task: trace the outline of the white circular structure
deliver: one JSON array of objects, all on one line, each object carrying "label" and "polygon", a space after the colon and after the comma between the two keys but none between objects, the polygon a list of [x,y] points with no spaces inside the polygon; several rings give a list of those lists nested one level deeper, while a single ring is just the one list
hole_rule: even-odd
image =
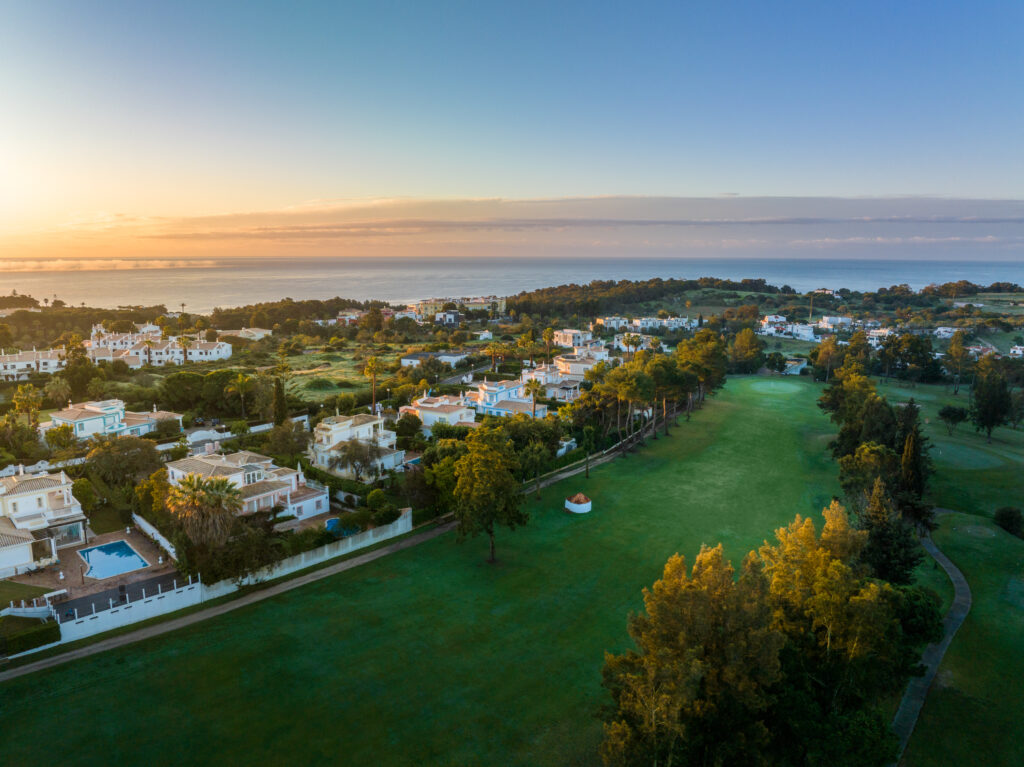
[{"label": "white circular structure", "polygon": [[565,509],[570,512],[579,514],[591,512],[592,507],[592,502],[587,496],[582,493],[578,493],[565,499]]}]

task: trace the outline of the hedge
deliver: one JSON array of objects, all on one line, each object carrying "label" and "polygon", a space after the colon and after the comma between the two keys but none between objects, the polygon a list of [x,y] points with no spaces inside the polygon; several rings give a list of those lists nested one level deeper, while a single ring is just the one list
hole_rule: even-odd
[{"label": "hedge", "polygon": [[347,478],[341,478],[314,466],[306,458],[300,458],[306,476],[324,485],[333,493],[338,491],[349,493],[365,498],[373,488],[369,485]]},{"label": "hedge", "polygon": [[44,622],[33,618],[24,618],[17,616],[5,616],[0,618],[0,655],[14,655],[41,646],[57,642],[61,639],[59,624],[53,621]]}]

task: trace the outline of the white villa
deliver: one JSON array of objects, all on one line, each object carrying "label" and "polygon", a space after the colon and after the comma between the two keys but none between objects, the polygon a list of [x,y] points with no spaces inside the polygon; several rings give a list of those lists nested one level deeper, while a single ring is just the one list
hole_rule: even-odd
[{"label": "white villa", "polygon": [[585,342],[592,340],[593,337],[591,332],[582,330],[565,328],[555,331],[553,339],[554,344],[561,347],[574,347],[582,345]]},{"label": "white villa", "polygon": [[374,461],[373,471],[378,474],[391,470],[402,471],[404,462],[404,451],[396,448],[397,434],[384,428],[384,420],[381,416],[366,414],[358,414],[350,416],[335,415],[327,417],[317,424],[313,431],[313,438],[309,449],[310,457],[314,465],[342,476],[353,476],[351,467],[336,465],[343,444],[356,440],[366,443],[374,443],[382,449],[382,455]]},{"label": "white villa", "polygon": [[112,362],[120,360],[124,362],[132,369],[138,369],[147,364],[155,366],[179,365],[189,362],[199,362],[229,359],[232,355],[232,346],[224,341],[209,342],[175,337],[163,338],[159,330],[147,330],[136,333],[107,333],[100,324],[92,328],[91,338],[85,343],[88,356],[95,363],[102,361]]},{"label": "white villa", "polygon": [[532,369],[524,369],[521,375],[522,381],[537,380],[545,386],[545,397],[567,402],[577,399],[580,394],[580,379],[573,377],[569,377],[563,374],[556,364],[538,366]]},{"label": "white villa", "polygon": [[22,469],[20,474],[10,477],[0,477],[0,577],[7,577],[50,564],[58,559],[57,550],[84,542],[85,518],[80,504],[72,494],[72,482],[63,471],[56,475],[41,473],[26,475]]},{"label": "white villa", "polygon": [[452,368],[464,361],[470,356],[471,352],[466,350],[448,350],[436,352],[416,352],[408,353],[399,360],[402,367],[416,367],[426,360],[432,359],[436,359]]},{"label": "white villa", "polygon": [[145,413],[126,411],[124,401],[116,399],[69,404],[67,408],[52,413],[50,422],[41,425],[40,429],[44,434],[46,430],[64,425],[70,425],[77,439],[85,440],[95,436],[142,436],[155,430],[158,422],[165,420],[172,420],[176,422],[177,430],[181,430],[182,415],[168,411],[157,411],[154,405],[153,412]]},{"label": "white villa", "polygon": [[853,320],[851,317],[839,316],[823,316],[818,322],[816,326],[820,329],[833,332],[847,330],[851,329],[853,325]]},{"label": "white villa", "polygon": [[409,413],[417,416],[422,422],[424,431],[430,431],[435,424],[442,423],[449,425],[475,425],[475,412],[473,408],[466,405],[462,397],[445,395],[435,397],[424,396],[399,409],[400,416]]},{"label": "white villa", "polygon": [[53,373],[65,368],[64,348],[38,351],[34,349],[30,351],[10,352],[0,349],[0,380],[9,381],[19,381],[26,380],[32,375],[40,373]]},{"label": "white villa", "polygon": [[630,319],[616,316],[600,317],[592,324],[592,328],[600,327],[605,330],[626,330],[638,332],[660,329],[668,331],[690,329],[695,328],[698,322],[687,317],[642,317]]},{"label": "white villa", "polygon": [[601,361],[588,355],[566,354],[553,357],[553,363],[563,377],[572,378],[582,382],[587,372]]},{"label": "white villa", "polygon": [[640,337],[640,349],[649,350],[653,348],[655,344],[660,344],[662,340],[655,336],[632,333],[615,334],[613,341],[613,348],[622,351],[637,351],[637,347],[628,347],[624,340],[630,335],[634,335]]},{"label": "white villa", "polygon": [[895,334],[895,328],[887,327],[869,329],[867,333],[869,342],[873,347],[877,347],[881,345],[884,340],[890,336]]},{"label": "white villa", "polygon": [[776,337],[791,337],[799,340],[816,341],[815,326],[797,322],[789,322],[784,315],[764,315],[756,332],[761,335]]},{"label": "white villa", "polygon": [[[244,327],[237,330],[224,330],[218,331],[218,337],[231,336],[246,339],[252,341],[258,341],[264,338],[271,336],[273,331],[269,329],[255,327],[251,328]],[[331,321],[314,321],[318,324],[330,322]]]},{"label": "white villa", "polygon": [[1009,357],[1019,358],[1024,357],[1024,345],[1015,345],[1010,348],[1009,353]]},{"label": "white villa", "polygon": [[[524,391],[525,380],[505,380],[490,382],[485,380],[477,385],[476,391],[467,392],[466,401],[480,414],[504,417],[521,414],[532,416],[534,412],[533,401]],[[543,418],[548,411],[544,403],[536,403],[536,417]]]},{"label": "white villa", "polygon": [[610,356],[604,342],[598,339],[591,339],[573,347],[573,353],[578,356],[585,357],[589,357],[599,361],[602,360],[608,360]]},{"label": "white villa", "polygon": [[282,507],[284,514],[304,520],[327,512],[330,506],[328,492],[318,487],[310,486],[301,470],[275,466],[270,458],[256,453],[242,451],[225,455],[199,455],[167,463],[168,482],[175,487],[188,475],[198,475],[205,478],[223,477],[240,489],[243,502],[242,514],[268,510],[276,506]]},{"label": "white villa", "polygon": [[933,331],[933,335],[937,338],[944,340],[951,339],[956,332],[957,328],[945,326],[939,326]]}]

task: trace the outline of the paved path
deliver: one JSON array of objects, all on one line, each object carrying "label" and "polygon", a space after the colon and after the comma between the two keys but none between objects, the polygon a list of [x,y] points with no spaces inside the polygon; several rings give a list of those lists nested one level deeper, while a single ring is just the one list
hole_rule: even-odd
[{"label": "paved path", "polygon": [[400,541],[267,588],[249,593],[237,599],[184,616],[142,628],[55,656],[47,658],[6,671],[0,672],[0,683],[28,674],[180,629],[188,626],[276,596],[339,573],[435,538],[453,529],[456,523],[449,520],[427,531],[414,534]]},{"label": "paved path", "polygon": [[[944,619],[944,637],[940,642],[928,646],[922,655],[922,664],[927,668],[923,676],[913,678],[909,683],[893,722],[892,727],[900,742],[897,764],[901,760],[940,664],[957,631],[963,623],[971,608],[972,596],[968,583],[961,572],[932,541],[929,536],[921,540],[922,545],[947,573],[954,587],[954,600]],[[936,509],[936,514],[951,513],[946,509]]]}]

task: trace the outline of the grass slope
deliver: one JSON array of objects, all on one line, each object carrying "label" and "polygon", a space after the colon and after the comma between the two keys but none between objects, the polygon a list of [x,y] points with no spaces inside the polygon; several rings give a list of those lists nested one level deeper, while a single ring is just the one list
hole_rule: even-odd
[{"label": "grass slope", "polygon": [[991,767],[1010,767],[1024,763],[1024,731],[1019,724],[1024,716],[1024,700],[1020,693],[1020,683],[1024,676],[1024,542],[1006,533],[986,519],[966,514],[943,515],[934,537],[936,543],[962,571],[970,584],[973,600],[972,609],[947,652],[928,697],[903,762],[906,767],[975,764]]},{"label": "grass slope", "polygon": [[[594,764],[601,733],[595,714],[606,699],[599,684],[603,653],[627,648],[626,614],[641,607],[641,588],[658,577],[667,557],[678,550],[691,559],[701,544],[722,541],[735,562],[797,513],[816,514],[836,490],[835,469],[824,452],[832,427],[813,405],[819,388],[807,383],[750,378],[730,380],[727,389],[692,420],[638,453],[544,490],[543,500],[528,502],[533,518],[528,528],[498,534],[498,566],[487,565],[483,538],[458,544],[452,534],[288,594],[169,635],[0,685],[0,702],[5,728],[20,735],[5,744],[5,760],[24,766],[52,761],[51,724],[39,711],[75,711],[61,722],[61,761],[66,764],[218,763],[272,764],[335,761],[381,764]],[[581,489],[594,499],[594,513],[577,517],[562,512],[562,498]]]},{"label": "grass slope", "polygon": [[933,500],[936,505],[958,511],[991,517],[997,508],[1008,505],[1021,506],[1024,498],[1024,472],[1019,471],[1024,459],[1024,432],[1005,427],[995,429],[991,444],[968,423],[962,425],[950,436],[937,414],[943,405],[952,404],[967,408],[967,390],[954,397],[951,389],[940,385],[909,387],[890,383],[879,387],[879,391],[895,402],[901,402],[913,397],[922,409],[922,418],[926,420],[925,433],[932,442],[935,473],[931,481]]},{"label": "grass slope", "polygon": [[27,585],[7,580],[0,580],[0,608],[8,606],[12,600],[30,599],[47,593],[49,589]]}]

